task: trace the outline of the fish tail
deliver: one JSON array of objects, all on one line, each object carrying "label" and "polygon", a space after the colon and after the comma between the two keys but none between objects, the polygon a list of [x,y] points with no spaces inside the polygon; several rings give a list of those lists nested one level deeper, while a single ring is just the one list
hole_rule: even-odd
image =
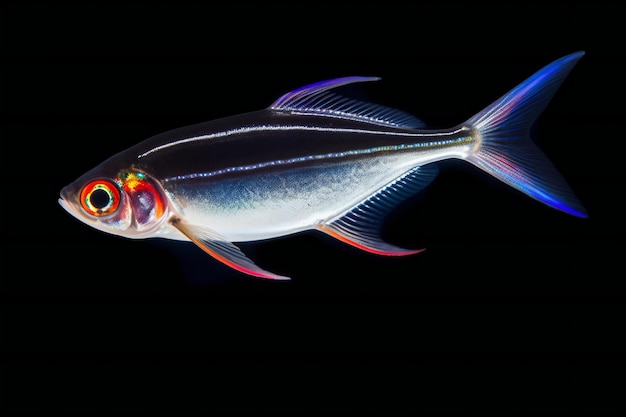
[{"label": "fish tail", "polygon": [[561,175],[540,149],[530,139],[530,128],[584,52],[576,52],[556,60],[543,68],[466,122],[477,141],[476,147],[466,159],[495,177],[535,199],[547,205],[575,216],[586,218],[587,212]]}]

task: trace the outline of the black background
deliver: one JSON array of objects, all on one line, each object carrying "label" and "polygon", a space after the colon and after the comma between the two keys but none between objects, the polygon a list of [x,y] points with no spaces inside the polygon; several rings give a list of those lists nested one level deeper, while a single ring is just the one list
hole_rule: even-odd
[{"label": "black background", "polygon": [[[198,411],[325,413],[374,412],[384,416],[399,412],[599,412],[624,411],[624,221],[624,47],[621,41],[622,8],[605,5],[460,5],[342,4],[197,6],[184,4],[23,4],[2,6],[0,18],[2,221],[0,342],[2,351],[0,404],[3,411],[89,412],[156,411],[178,413]],[[414,113],[432,127],[449,127],[462,122],[552,60],[579,50],[587,51],[536,124],[537,142],[567,179],[590,213],[589,219],[579,219],[548,208],[463,163],[446,163],[430,188],[400,207],[384,227],[387,240],[402,246],[428,248],[422,255],[399,259],[366,254],[314,232],[240,246],[261,267],[293,277],[288,283],[250,278],[219,264],[190,244],[129,240],[101,233],[73,219],[56,203],[60,189],[107,157],[143,139],[169,129],[265,107],[287,91],[315,81],[349,75],[381,76],[382,80],[362,87],[370,99]]]}]

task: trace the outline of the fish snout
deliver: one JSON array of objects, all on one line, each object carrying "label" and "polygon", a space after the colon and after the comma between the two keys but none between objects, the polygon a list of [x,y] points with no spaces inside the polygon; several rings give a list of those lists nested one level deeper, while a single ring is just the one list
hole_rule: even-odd
[{"label": "fish snout", "polygon": [[74,199],[72,197],[72,193],[69,186],[63,188],[60,192],[60,196],[58,200],[59,205],[69,213],[75,217],[78,217],[76,212],[74,202],[73,204]]},{"label": "fish snout", "polygon": [[69,186],[65,186],[60,192],[60,200],[69,201],[71,201],[70,192]]}]

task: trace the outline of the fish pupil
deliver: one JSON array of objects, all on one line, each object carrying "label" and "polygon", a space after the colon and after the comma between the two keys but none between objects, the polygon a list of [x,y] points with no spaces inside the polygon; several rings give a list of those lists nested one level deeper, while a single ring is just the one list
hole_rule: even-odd
[{"label": "fish pupil", "polygon": [[107,206],[110,202],[111,196],[105,190],[101,189],[95,189],[91,194],[89,198],[90,204],[97,209],[101,209]]}]

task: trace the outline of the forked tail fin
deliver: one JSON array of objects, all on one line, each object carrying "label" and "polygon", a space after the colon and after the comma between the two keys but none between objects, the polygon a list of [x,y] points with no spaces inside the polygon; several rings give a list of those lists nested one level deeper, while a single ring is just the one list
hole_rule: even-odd
[{"label": "forked tail fin", "polygon": [[544,154],[530,139],[530,129],[535,121],[578,60],[583,56],[585,52],[576,52],[556,60],[543,68],[466,122],[473,130],[480,144],[467,160],[497,178],[545,204],[575,216],[586,218],[587,212],[564,179]]}]

